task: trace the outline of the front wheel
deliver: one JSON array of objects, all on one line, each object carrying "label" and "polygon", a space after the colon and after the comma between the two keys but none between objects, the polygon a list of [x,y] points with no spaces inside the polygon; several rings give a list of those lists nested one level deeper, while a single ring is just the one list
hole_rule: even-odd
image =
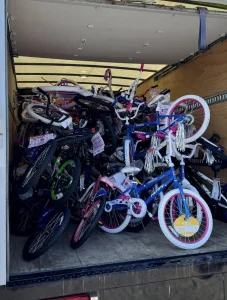
[{"label": "front wheel", "polygon": [[[205,201],[196,193],[187,189],[183,189],[184,194],[186,198],[186,204],[188,209],[190,213],[190,218],[186,219],[185,207],[181,197],[180,191],[178,189],[174,189],[165,195],[160,202],[159,207],[158,214],[159,224],[162,231],[168,240],[173,244],[178,247],[182,249],[195,249],[200,247],[206,243],[210,236],[212,231],[213,225],[213,221],[211,213],[209,208]],[[203,214],[199,213],[201,220],[198,220],[198,210]],[[174,205],[174,216],[172,213],[172,209]]]},{"label": "front wheel", "polygon": [[[208,106],[205,100],[199,96],[193,95],[186,95],[174,101],[168,110],[167,115],[171,116],[165,119],[165,124],[168,128],[173,122],[177,120],[177,116],[183,114],[184,116],[183,122],[185,133],[185,143],[189,143],[194,141],[203,135],[207,128],[209,124],[210,118],[210,111]],[[174,141],[176,138],[176,131],[173,129],[171,134]],[[178,122],[176,128],[176,130],[178,126]]]}]

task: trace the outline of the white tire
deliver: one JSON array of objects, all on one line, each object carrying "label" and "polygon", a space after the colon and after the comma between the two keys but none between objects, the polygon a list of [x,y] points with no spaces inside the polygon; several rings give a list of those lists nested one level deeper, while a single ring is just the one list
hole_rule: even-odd
[{"label": "white tire", "polygon": [[133,159],[132,154],[133,156],[132,151],[132,143],[130,139],[126,139],[124,142],[124,156],[125,164],[126,166],[130,166],[132,162]]},{"label": "white tire", "polygon": [[[206,243],[210,236],[212,231],[213,225],[213,221],[211,213],[209,208],[205,201],[196,193],[187,189],[183,189],[184,194],[188,197],[190,197],[196,200],[196,204],[198,203],[201,207],[203,211],[203,216],[206,221],[205,229],[201,226],[198,228],[202,227],[203,233],[198,239],[195,235],[192,236],[194,240],[191,240],[187,237],[182,237],[182,235],[178,234],[171,224],[167,224],[165,218],[165,214],[168,203],[171,205],[171,200],[174,196],[179,195],[179,189],[174,189],[166,194],[162,199],[159,205],[158,215],[159,223],[161,229],[163,233],[170,242],[179,248],[189,250],[198,248],[202,246]],[[203,223],[201,221],[200,225]]]},{"label": "white tire", "polygon": [[132,216],[131,217],[130,207],[127,211],[127,215],[125,219],[123,220],[125,221],[122,221],[121,225],[115,228],[111,228],[106,226],[99,225],[99,228],[105,232],[110,233],[118,233],[124,230],[128,225],[130,221]]},{"label": "white tire", "polygon": [[[172,115],[174,110],[178,108],[179,107],[180,108],[183,103],[189,101],[189,100],[193,100],[198,103],[202,107],[204,114],[204,118],[203,122],[201,126],[196,133],[189,137],[186,137],[185,139],[185,143],[189,143],[194,141],[203,135],[203,134],[206,130],[209,124],[210,118],[210,112],[209,107],[204,99],[198,96],[194,95],[186,95],[182,97],[181,97],[172,103],[166,114],[168,115]],[[165,127],[168,127],[171,122],[170,118],[165,118]],[[176,138],[173,133],[171,134],[174,141]]]},{"label": "white tire", "polygon": [[[63,122],[53,122],[49,119],[45,118],[45,117],[38,114],[34,111],[33,107],[36,105],[38,105],[41,109],[45,110],[46,109],[46,105],[41,104],[37,104],[32,103],[28,105],[27,105],[26,109],[29,115],[33,118],[37,120],[39,120],[46,124],[50,124],[50,122],[53,126],[60,127],[64,127],[62,123]],[[52,104],[51,103],[50,107],[53,108],[66,115],[69,115],[68,112],[67,112],[60,108]],[[68,116],[70,117],[64,121],[67,121],[69,118],[69,123],[71,123],[72,120],[70,116]]]}]

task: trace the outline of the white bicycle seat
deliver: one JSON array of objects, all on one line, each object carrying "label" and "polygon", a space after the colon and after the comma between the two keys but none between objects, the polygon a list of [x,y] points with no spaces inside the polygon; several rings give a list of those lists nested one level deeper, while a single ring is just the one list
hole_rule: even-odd
[{"label": "white bicycle seat", "polygon": [[137,173],[141,171],[141,169],[137,167],[129,166],[124,167],[122,170],[121,168],[121,172],[127,174],[128,173],[132,174],[133,173]]}]

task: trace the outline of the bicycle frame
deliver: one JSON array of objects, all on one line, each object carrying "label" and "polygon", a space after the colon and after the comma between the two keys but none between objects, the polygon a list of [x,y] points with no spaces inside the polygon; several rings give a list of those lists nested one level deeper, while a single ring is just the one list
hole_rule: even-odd
[{"label": "bicycle frame", "polygon": [[160,115],[157,112],[156,117],[156,121],[151,121],[137,124],[133,125],[126,124],[126,135],[123,141],[123,145],[125,149],[125,141],[130,138],[132,145],[132,152],[133,158],[141,158],[145,156],[147,150],[143,151],[142,153],[138,154],[135,153],[136,151],[133,138],[132,139],[131,135],[141,132],[134,129],[137,129],[153,125],[156,125],[158,128],[157,132],[148,132],[142,133],[145,135],[149,137],[150,137],[155,134],[160,135],[164,137],[167,133],[167,132],[172,129],[172,132],[177,123],[182,121],[186,115],[182,114],[178,115],[174,115],[174,119],[174,121],[167,127],[161,130],[159,129],[160,123],[160,119],[168,118],[172,118],[173,116],[173,115]]},{"label": "bicycle frame", "polygon": [[[194,179],[194,180],[198,182],[202,189],[207,195],[210,198],[214,201],[218,202],[218,205],[223,207],[226,208],[227,208],[227,205],[226,206],[220,203],[219,204],[219,200],[217,200],[211,197],[212,194],[206,186],[197,181],[198,178],[201,178],[208,183],[213,186],[213,180],[204,174],[199,171],[194,169],[195,168],[188,167],[192,170],[193,174],[191,175]],[[223,199],[226,203],[227,204],[227,198],[221,192],[221,199]]]},{"label": "bicycle frame", "polygon": [[[178,207],[181,214],[183,214],[183,207],[184,205],[184,209],[186,214],[186,218],[189,218],[191,214],[190,213],[181,184],[184,178],[184,164],[182,164],[179,171],[179,175],[175,175],[175,170],[173,166],[168,170],[163,173],[154,179],[145,184],[138,186],[138,183],[133,182],[132,186],[124,190],[123,190],[118,186],[114,185],[107,177],[99,177],[99,181],[106,183],[111,189],[117,188],[121,194],[116,199],[110,200],[113,204],[113,209],[119,210],[124,209],[128,209],[127,202],[131,196],[126,196],[134,191],[136,198],[140,198],[139,194],[143,191],[152,187],[156,184],[161,182],[165,180],[153,194],[144,201],[148,205],[153,202],[155,198],[168,188],[174,182],[174,188],[179,190],[182,201],[182,203],[178,196]],[[116,200],[120,200],[120,203],[116,203]],[[180,183],[177,179],[178,176],[180,179]]]}]

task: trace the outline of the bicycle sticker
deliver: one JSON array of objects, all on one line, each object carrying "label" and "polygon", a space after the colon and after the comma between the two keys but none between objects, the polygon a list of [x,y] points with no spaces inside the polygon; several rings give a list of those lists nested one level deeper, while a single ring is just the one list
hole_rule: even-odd
[{"label": "bicycle sticker", "polygon": [[126,177],[124,173],[120,172],[117,173],[113,175],[108,178],[114,185],[121,185],[122,181],[123,183]]},{"label": "bicycle sticker", "polygon": [[121,184],[125,189],[130,188],[128,187],[132,186],[132,181],[128,178],[130,177],[126,177]]},{"label": "bicycle sticker", "polygon": [[197,219],[191,216],[189,219],[185,219],[185,215],[183,215],[179,217],[174,221],[174,228],[177,232],[180,235],[186,237],[190,237],[194,235],[199,229],[199,223]]},{"label": "bicycle sticker", "polygon": [[[159,115],[166,115],[170,106],[169,104],[160,104],[159,102]],[[163,118],[161,119],[160,120],[160,124],[165,124],[165,119]]]},{"label": "bicycle sticker", "polygon": [[105,144],[99,132],[97,132],[92,138],[91,140],[93,145],[93,156],[97,156],[96,155],[103,152],[105,147]]},{"label": "bicycle sticker", "polygon": [[86,176],[82,175],[80,177],[80,191],[82,191],[84,189],[84,185],[85,177]]},{"label": "bicycle sticker", "polygon": [[40,146],[45,144],[50,140],[54,139],[56,137],[53,133],[49,133],[51,134],[48,134],[37,136],[30,137],[29,142],[28,148],[31,148]]},{"label": "bicycle sticker", "polygon": [[211,197],[212,198],[216,200],[220,200],[221,198],[221,189],[220,178],[214,178],[213,181],[213,186],[212,190]]}]

